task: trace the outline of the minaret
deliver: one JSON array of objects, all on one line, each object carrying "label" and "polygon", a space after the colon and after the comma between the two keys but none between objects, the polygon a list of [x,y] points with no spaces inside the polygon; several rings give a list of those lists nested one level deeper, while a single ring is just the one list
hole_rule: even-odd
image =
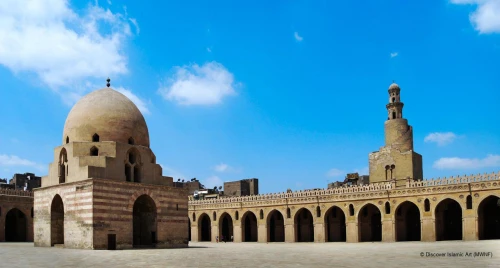
[{"label": "minaret", "polygon": [[396,181],[396,187],[404,186],[408,179],[413,180],[420,180],[423,178],[422,161],[422,156],[413,151],[413,128],[408,124],[408,120],[403,117],[403,108],[404,104],[401,101],[400,93],[401,89],[396,83],[390,85],[388,92],[389,94],[389,102],[386,106],[388,116],[384,124],[385,134],[385,146],[381,147],[380,150],[369,154],[369,179],[370,183]]},{"label": "minaret", "polygon": [[403,118],[403,108],[404,104],[401,100],[400,93],[400,87],[394,83],[390,85],[388,92],[389,92],[389,102],[386,106],[388,113],[388,117],[385,123],[385,146],[389,146],[400,150],[400,152],[411,150],[413,150],[413,136],[412,127],[409,125],[407,120]]}]

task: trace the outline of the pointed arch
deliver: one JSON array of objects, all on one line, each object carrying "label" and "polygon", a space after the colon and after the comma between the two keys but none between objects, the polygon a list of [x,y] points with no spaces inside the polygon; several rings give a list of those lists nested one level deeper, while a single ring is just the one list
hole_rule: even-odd
[{"label": "pointed arch", "polygon": [[98,148],[95,146],[93,146],[90,150],[90,156],[98,156],[99,152]]},{"label": "pointed arch", "polygon": [[50,223],[51,227],[51,246],[58,244],[64,244],[64,220],[65,216],[64,205],[63,201],[60,195],[56,194],[53,198],[51,204],[51,215],[50,213],[51,221]]},{"label": "pointed arch", "polygon": [[247,211],[242,215],[241,222],[242,238],[242,242],[257,242],[258,238],[257,218],[253,212],[251,211]]},{"label": "pointed arch", "polygon": [[314,242],[314,229],[313,216],[311,212],[306,208],[300,208],[295,214],[294,220],[295,232],[295,242]]},{"label": "pointed arch", "polygon": [[230,214],[226,212],[224,212],[220,215],[219,220],[219,232],[220,236],[219,237],[220,241],[226,241],[224,242],[230,241],[231,237],[233,237],[234,233],[233,220]]},{"label": "pointed arch", "polygon": [[379,208],[375,205],[370,203],[366,203],[368,204],[363,205],[359,211],[357,216],[358,222],[358,236],[359,242],[369,242],[382,241],[382,221],[381,212]]},{"label": "pointed arch", "polygon": [[346,216],[344,212],[339,206],[333,206],[327,210],[324,215],[325,237],[325,242],[346,242]]},{"label": "pointed arch", "polygon": [[478,224],[478,230],[479,240],[500,239],[500,197],[495,195],[490,195],[485,198],[480,202],[477,210]]},{"label": "pointed arch", "polygon": [[405,201],[397,206],[396,210],[395,217],[396,241],[421,241],[421,214],[420,210],[416,204],[410,201]]},{"label": "pointed arch", "polygon": [[210,218],[206,213],[202,213],[198,218],[198,233],[199,241],[204,242],[212,241],[211,240],[211,222]]},{"label": "pointed arch", "polygon": [[94,133],[92,137],[92,142],[99,142],[100,140],[100,138],[98,134],[96,133]]},{"label": "pointed arch", "polygon": [[463,209],[459,202],[454,199],[450,198],[445,198],[438,203],[436,207],[434,212],[435,216],[436,240],[438,241],[449,240],[462,240],[463,235],[462,222],[463,221],[462,217]]},{"label": "pointed arch", "polygon": [[273,209],[268,215],[266,220],[267,230],[267,242],[284,242],[285,240],[285,235],[284,230],[285,232],[284,218],[282,214],[279,210]]}]

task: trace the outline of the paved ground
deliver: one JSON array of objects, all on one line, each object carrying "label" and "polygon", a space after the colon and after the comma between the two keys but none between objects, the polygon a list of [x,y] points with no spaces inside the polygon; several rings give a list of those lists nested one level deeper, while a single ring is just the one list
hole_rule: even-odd
[{"label": "paved ground", "polygon": [[[421,242],[381,243],[273,243],[269,244],[253,243],[191,243],[188,249],[165,249],[101,251],[49,248],[35,248],[32,243],[0,243],[0,267],[104,267],[108,268],[115,267],[357,267],[482,267],[500,267],[500,239],[489,241],[475,241],[471,242],[451,241],[429,243]],[[453,253],[463,253],[459,257],[444,256],[425,256],[431,253]],[[474,256],[474,252],[488,252],[490,256]],[[469,251],[472,256],[465,256]]]}]

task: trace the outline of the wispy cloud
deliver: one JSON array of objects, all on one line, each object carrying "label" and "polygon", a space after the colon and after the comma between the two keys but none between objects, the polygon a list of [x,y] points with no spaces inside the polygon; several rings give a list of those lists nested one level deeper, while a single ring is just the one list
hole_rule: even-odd
[{"label": "wispy cloud", "polygon": [[299,42],[303,41],[303,37],[299,35],[299,34],[298,32],[294,32],[294,36],[295,40]]},{"label": "wispy cloud", "polygon": [[44,165],[25,159],[19,157],[15,155],[12,155],[0,154],[0,166],[8,168],[9,167],[27,167],[34,168],[39,171],[46,171],[47,167]]},{"label": "wispy cloud", "polygon": [[206,48],[207,52],[212,52],[211,48],[209,47]]},{"label": "wispy cloud", "polygon": [[202,179],[203,185],[209,189],[215,187],[223,186],[223,182],[219,177],[214,175],[215,176],[211,176],[203,180]]},{"label": "wispy cloud", "polygon": [[343,170],[338,169],[336,168],[332,168],[334,169],[330,169],[327,173],[326,176],[329,177],[340,177],[345,175],[347,173]]},{"label": "wispy cloud", "polygon": [[213,105],[221,103],[224,97],[236,94],[235,88],[238,87],[234,79],[234,75],[225,68],[222,64],[215,62],[210,62],[200,66],[197,64],[175,68],[175,72],[173,76],[169,78],[167,84],[160,86],[159,93],[167,100],[174,101],[181,105]]},{"label": "wispy cloud", "polygon": [[431,133],[429,134],[424,138],[424,142],[432,142],[437,143],[438,146],[443,146],[452,143],[457,137],[457,135],[452,132],[434,132],[436,133]]},{"label": "wispy cloud", "polygon": [[214,166],[213,169],[214,170],[218,172],[224,172],[226,173],[231,172],[236,173],[241,171],[241,168],[237,168],[229,165],[225,163],[221,163],[219,164]]},{"label": "wispy cloud", "polygon": [[392,52],[394,53],[390,53],[390,57],[393,58],[398,56],[398,52]]},{"label": "wispy cloud", "polygon": [[472,169],[487,168],[500,167],[500,155],[490,154],[481,159],[477,158],[463,158],[455,157],[445,158],[441,158],[434,162],[433,167],[437,169],[450,169],[461,170]]},{"label": "wispy cloud", "polygon": [[169,176],[174,178],[174,182],[175,181],[178,179],[187,179],[182,172],[179,171],[171,167],[161,164],[159,165],[162,167],[163,175],[165,176]]},{"label": "wispy cloud", "polygon": [[104,80],[109,76],[114,77],[128,73],[127,58],[123,48],[126,41],[132,34],[129,23],[137,24],[136,20],[127,18],[126,14],[114,13],[97,5],[90,4],[84,12],[76,12],[70,8],[69,1],[63,0],[45,0],[33,1],[3,0],[0,3],[0,63],[16,74],[23,72],[35,73],[42,83],[61,95],[63,99],[67,97],[72,98],[85,92],[86,88],[84,84],[89,81]]},{"label": "wispy cloud", "polygon": [[477,5],[477,9],[469,15],[469,19],[471,23],[478,32],[482,34],[491,33],[500,33],[500,1],[496,0],[451,0],[451,3],[456,4],[468,4]]}]

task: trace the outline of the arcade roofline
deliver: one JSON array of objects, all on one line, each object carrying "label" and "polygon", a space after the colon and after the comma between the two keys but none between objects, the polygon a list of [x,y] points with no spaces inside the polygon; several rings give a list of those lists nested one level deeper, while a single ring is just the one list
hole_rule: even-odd
[{"label": "arcade roofline", "polygon": [[371,192],[389,190],[399,190],[413,188],[411,189],[448,185],[454,185],[490,181],[500,181],[500,172],[485,173],[483,174],[458,176],[454,177],[453,176],[441,178],[418,181],[414,181],[408,177],[405,187],[396,187],[395,180],[389,182],[373,183],[366,185],[342,186],[328,189],[316,190],[301,190],[288,193],[272,193],[248,196],[232,197],[221,197],[214,199],[194,200],[192,196],[189,196],[189,205],[216,204],[251,201],[304,197],[310,197],[363,192]]}]

